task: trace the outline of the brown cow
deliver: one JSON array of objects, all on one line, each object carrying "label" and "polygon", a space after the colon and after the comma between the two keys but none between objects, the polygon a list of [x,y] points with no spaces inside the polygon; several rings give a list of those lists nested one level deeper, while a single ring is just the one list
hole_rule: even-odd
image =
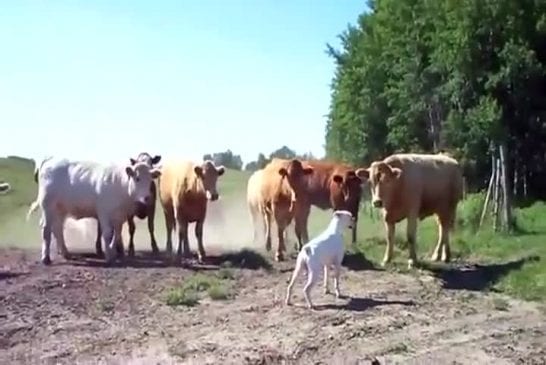
[{"label": "brown cow", "polygon": [[[156,190],[156,183],[152,181],[150,188],[151,197],[145,211],[137,212],[136,216],[141,219],[147,219],[149,233],[151,241],[150,243],[152,251],[156,255],[159,251],[154,234],[154,225],[156,202],[157,193]],[[144,162],[151,168],[158,164],[161,158],[160,154],[153,157],[149,154],[144,152],[138,155],[136,159],[130,158],[130,162],[133,166],[139,162]],[[135,252],[134,247],[134,236],[136,228],[134,221],[134,216],[128,216],[127,220],[130,238],[129,239],[128,255],[133,257]],[[96,246],[96,253],[99,257],[103,257],[103,254],[101,242],[102,233],[100,224],[97,219],[97,236],[95,244]],[[116,246],[117,252],[119,255],[123,255],[123,242],[118,242]]]},{"label": "brown cow", "polygon": [[383,266],[392,260],[395,230],[395,224],[407,217],[407,235],[409,254],[408,267],[412,268],[417,261],[415,246],[417,225],[418,221],[435,214],[437,218],[439,233],[438,242],[431,259],[437,262],[441,258],[445,263],[450,260],[449,232],[454,226],[457,205],[462,197],[463,182],[462,171],[457,161],[446,154],[394,154],[381,161],[374,161],[368,169],[357,169],[357,175],[370,179],[370,185],[373,207],[382,208],[386,231],[387,245],[383,262]]},{"label": "brown cow", "polygon": [[[288,167],[279,169],[279,174],[286,178],[295,193],[299,208],[295,215],[295,228],[298,241],[298,250],[309,240],[307,228],[307,223],[310,212],[311,204],[321,209],[346,210],[350,211],[357,223],[360,202],[362,193],[362,179],[357,176],[354,169],[347,165],[343,164],[325,161],[302,161],[294,159],[286,162]],[[352,243],[356,242],[357,224],[355,223],[352,229]]]},{"label": "brown cow", "polygon": [[[274,158],[259,172],[255,173],[249,178],[247,190],[247,202],[255,225],[257,221],[258,214],[263,215],[265,228],[266,249],[271,249],[271,227],[272,219],[274,219],[277,226],[278,245],[276,251],[275,258],[278,262],[284,260],[285,244],[285,232],[286,228],[292,221],[294,214],[299,208],[294,192],[284,177],[279,178],[279,171],[287,166],[287,161],[282,159]],[[255,231],[258,227],[254,226]]]},{"label": "brown cow", "polygon": [[201,263],[206,256],[203,244],[203,227],[207,209],[207,200],[214,201],[220,198],[216,187],[218,177],[223,175],[225,171],[224,166],[216,166],[211,160],[206,160],[200,165],[187,161],[173,161],[163,165],[161,178],[159,180],[159,197],[164,210],[167,233],[166,250],[168,255],[172,255],[172,241],[171,234],[173,229],[178,225],[178,246],[177,255],[180,260],[183,253],[186,258],[190,255],[188,235],[188,223],[195,222],[195,233],[198,244],[198,258]]}]

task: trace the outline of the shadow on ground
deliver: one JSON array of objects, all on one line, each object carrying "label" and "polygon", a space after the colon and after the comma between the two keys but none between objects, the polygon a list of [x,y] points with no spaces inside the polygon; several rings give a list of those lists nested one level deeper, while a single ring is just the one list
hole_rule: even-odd
[{"label": "shadow on ground", "polygon": [[66,265],[95,267],[114,268],[123,268],[127,267],[136,268],[156,268],[179,267],[198,271],[207,270],[214,270],[224,266],[254,270],[263,269],[269,270],[273,267],[268,260],[260,254],[251,250],[244,249],[240,251],[207,256],[204,263],[200,264],[197,260],[197,255],[193,252],[192,257],[183,259],[179,261],[169,258],[162,254],[157,255],[147,251],[137,251],[134,257],[126,256],[109,265],[105,262],[104,258],[99,257],[94,253],[80,253],[72,252],[69,260],[59,263]]},{"label": "shadow on ground", "polygon": [[20,277],[18,276],[28,275],[28,273],[22,272],[16,272],[4,271],[0,271],[0,280],[4,280]]},{"label": "shadow on ground", "polygon": [[484,265],[479,264],[469,265],[462,267],[452,267],[438,266],[429,263],[423,266],[423,269],[430,271],[434,276],[442,281],[442,285],[443,289],[462,290],[481,291],[489,288],[510,272],[515,270],[519,270],[526,262],[539,261],[541,258],[535,255],[504,263]]},{"label": "shadow on ground", "polygon": [[402,300],[380,300],[369,298],[351,297],[346,303],[342,304],[333,304],[317,305],[316,309],[320,310],[325,309],[342,309],[351,311],[360,312],[379,306],[390,305],[395,305],[412,306],[416,303],[410,300],[406,301]]},{"label": "shadow on ground", "polygon": [[363,253],[359,252],[346,252],[342,262],[342,266],[344,266],[350,270],[356,271],[371,270],[380,271],[384,271],[384,269],[380,267],[375,265],[372,261],[368,260]]}]

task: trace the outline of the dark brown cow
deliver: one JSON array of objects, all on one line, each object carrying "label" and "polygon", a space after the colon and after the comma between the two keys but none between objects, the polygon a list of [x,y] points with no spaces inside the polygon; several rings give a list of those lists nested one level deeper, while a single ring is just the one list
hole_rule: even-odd
[{"label": "dark brown cow", "polygon": [[[278,170],[279,174],[286,178],[294,193],[298,202],[295,214],[295,227],[298,240],[298,251],[309,239],[307,225],[311,204],[321,209],[346,210],[350,211],[357,222],[358,218],[359,205],[362,193],[362,179],[357,176],[354,169],[347,165],[333,162],[312,160],[304,161],[294,159],[287,162],[287,166]],[[357,234],[357,224],[355,223],[352,230],[352,243],[356,242]]]},{"label": "dark brown cow", "polygon": [[[157,190],[155,181],[152,181],[150,188],[151,197],[148,205],[145,210],[137,211],[135,215],[141,219],[147,218],[148,227],[151,241],[151,248],[153,253],[155,254],[159,253],[159,251],[154,234],[154,226]],[[144,152],[139,154],[136,159],[130,158],[131,165],[134,165],[138,162],[144,162],[151,168],[158,164],[161,159],[160,154],[153,157],[149,154]],[[136,229],[133,216],[126,217],[129,228],[129,233],[130,237],[128,251],[128,256],[134,256],[134,235]],[[101,242],[102,231],[99,223],[97,220],[97,226],[96,253],[99,257],[103,257],[103,254]],[[118,242],[116,246],[118,255],[124,255],[123,242]]]}]

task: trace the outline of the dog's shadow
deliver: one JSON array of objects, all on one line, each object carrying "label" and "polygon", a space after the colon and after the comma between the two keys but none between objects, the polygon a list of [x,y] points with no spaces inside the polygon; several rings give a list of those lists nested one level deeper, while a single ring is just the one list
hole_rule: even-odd
[{"label": "dog's shadow", "polygon": [[315,305],[314,308],[316,310],[329,310],[327,309],[345,310],[357,312],[362,312],[372,308],[380,306],[391,305],[414,306],[415,302],[408,300],[385,300],[369,298],[355,297],[350,297],[345,295],[339,296],[339,300],[348,299],[345,303],[334,303]]}]

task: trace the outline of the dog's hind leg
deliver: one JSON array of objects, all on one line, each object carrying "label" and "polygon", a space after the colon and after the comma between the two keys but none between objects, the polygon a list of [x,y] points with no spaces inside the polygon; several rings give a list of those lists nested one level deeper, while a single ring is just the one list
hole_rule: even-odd
[{"label": "dog's hind leg", "polygon": [[313,305],[310,298],[310,292],[315,283],[317,279],[317,275],[320,269],[320,265],[319,267],[308,266],[308,276],[306,284],[303,289],[304,298],[305,298],[307,305],[308,309],[313,309]]}]

